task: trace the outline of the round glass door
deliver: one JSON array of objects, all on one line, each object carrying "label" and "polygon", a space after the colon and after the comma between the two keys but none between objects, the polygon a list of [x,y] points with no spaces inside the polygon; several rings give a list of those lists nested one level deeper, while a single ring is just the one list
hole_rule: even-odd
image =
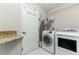
[{"label": "round glass door", "polygon": [[52,38],[48,35],[44,35],[43,38],[43,44],[48,47],[50,47],[52,44]]}]

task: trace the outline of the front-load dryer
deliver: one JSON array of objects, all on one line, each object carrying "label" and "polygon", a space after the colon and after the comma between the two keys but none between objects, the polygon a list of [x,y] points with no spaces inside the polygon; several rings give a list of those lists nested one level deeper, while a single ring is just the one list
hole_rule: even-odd
[{"label": "front-load dryer", "polygon": [[55,42],[54,37],[55,31],[43,31],[42,36],[42,48],[48,52],[54,54],[55,54]]}]

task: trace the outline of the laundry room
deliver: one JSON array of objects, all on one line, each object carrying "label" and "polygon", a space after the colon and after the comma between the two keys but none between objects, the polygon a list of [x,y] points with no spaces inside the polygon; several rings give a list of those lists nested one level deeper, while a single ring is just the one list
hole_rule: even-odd
[{"label": "laundry room", "polygon": [[78,40],[79,38],[79,3],[0,3],[0,55],[79,55],[79,46],[78,48],[79,44]]},{"label": "laundry room", "polygon": [[[78,22],[79,16],[78,18],[79,12],[78,13],[79,8],[79,4],[77,3],[27,3],[22,6],[24,6],[23,11],[23,33],[24,37],[25,37],[28,39],[26,40],[27,39],[23,38],[23,47],[22,45],[24,52],[23,50],[23,54],[32,55],[77,55],[79,54],[78,50],[79,51],[78,45],[79,45],[78,41],[79,41],[78,39],[79,35],[79,26],[78,28],[79,24]],[[37,16],[38,21],[34,21],[33,23],[33,21],[32,14],[34,17]],[[30,15],[26,17],[25,13],[29,14]],[[25,25],[28,26],[25,29]],[[26,19],[29,19],[29,20],[28,22]],[[28,33],[27,31],[26,29],[28,29]],[[35,13],[32,12],[35,11]],[[30,23],[30,21],[31,22],[31,26]],[[29,22],[29,27],[28,25]],[[33,25],[36,24],[38,25]],[[26,11],[27,9],[27,13]],[[31,21],[30,20],[31,19],[32,19]],[[27,21],[27,25],[26,24]],[[34,36],[33,34],[34,32]],[[25,45],[24,43],[25,41]],[[30,48],[29,46],[30,44]],[[38,35],[35,35],[36,34]],[[27,37],[28,35],[28,38]],[[32,37],[29,37],[30,36]],[[36,41],[33,41],[34,40]],[[27,40],[27,43],[26,42]]]}]

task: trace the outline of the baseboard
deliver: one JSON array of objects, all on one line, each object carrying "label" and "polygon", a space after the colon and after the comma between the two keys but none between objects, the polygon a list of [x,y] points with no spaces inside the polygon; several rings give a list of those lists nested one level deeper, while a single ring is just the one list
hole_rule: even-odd
[{"label": "baseboard", "polygon": [[29,53],[39,48],[39,47],[36,48],[24,54],[21,55],[28,55],[28,53]]}]

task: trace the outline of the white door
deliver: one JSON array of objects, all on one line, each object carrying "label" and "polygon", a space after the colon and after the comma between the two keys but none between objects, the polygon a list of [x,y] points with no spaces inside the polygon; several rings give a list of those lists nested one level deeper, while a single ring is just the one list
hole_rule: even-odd
[{"label": "white door", "polygon": [[[27,10],[26,9],[28,8],[22,8],[24,9],[23,12],[23,30],[24,34],[23,35],[24,37],[22,43],[23,50],[23,54],[25,54],[37,48],[38,48],[39,34],[39,23],[38,16],[33,13],[33,15],[31,12],[32,10],[28,12],[26,12]],[[33,12],[34,12],[34,11],[33,10]]]}]

